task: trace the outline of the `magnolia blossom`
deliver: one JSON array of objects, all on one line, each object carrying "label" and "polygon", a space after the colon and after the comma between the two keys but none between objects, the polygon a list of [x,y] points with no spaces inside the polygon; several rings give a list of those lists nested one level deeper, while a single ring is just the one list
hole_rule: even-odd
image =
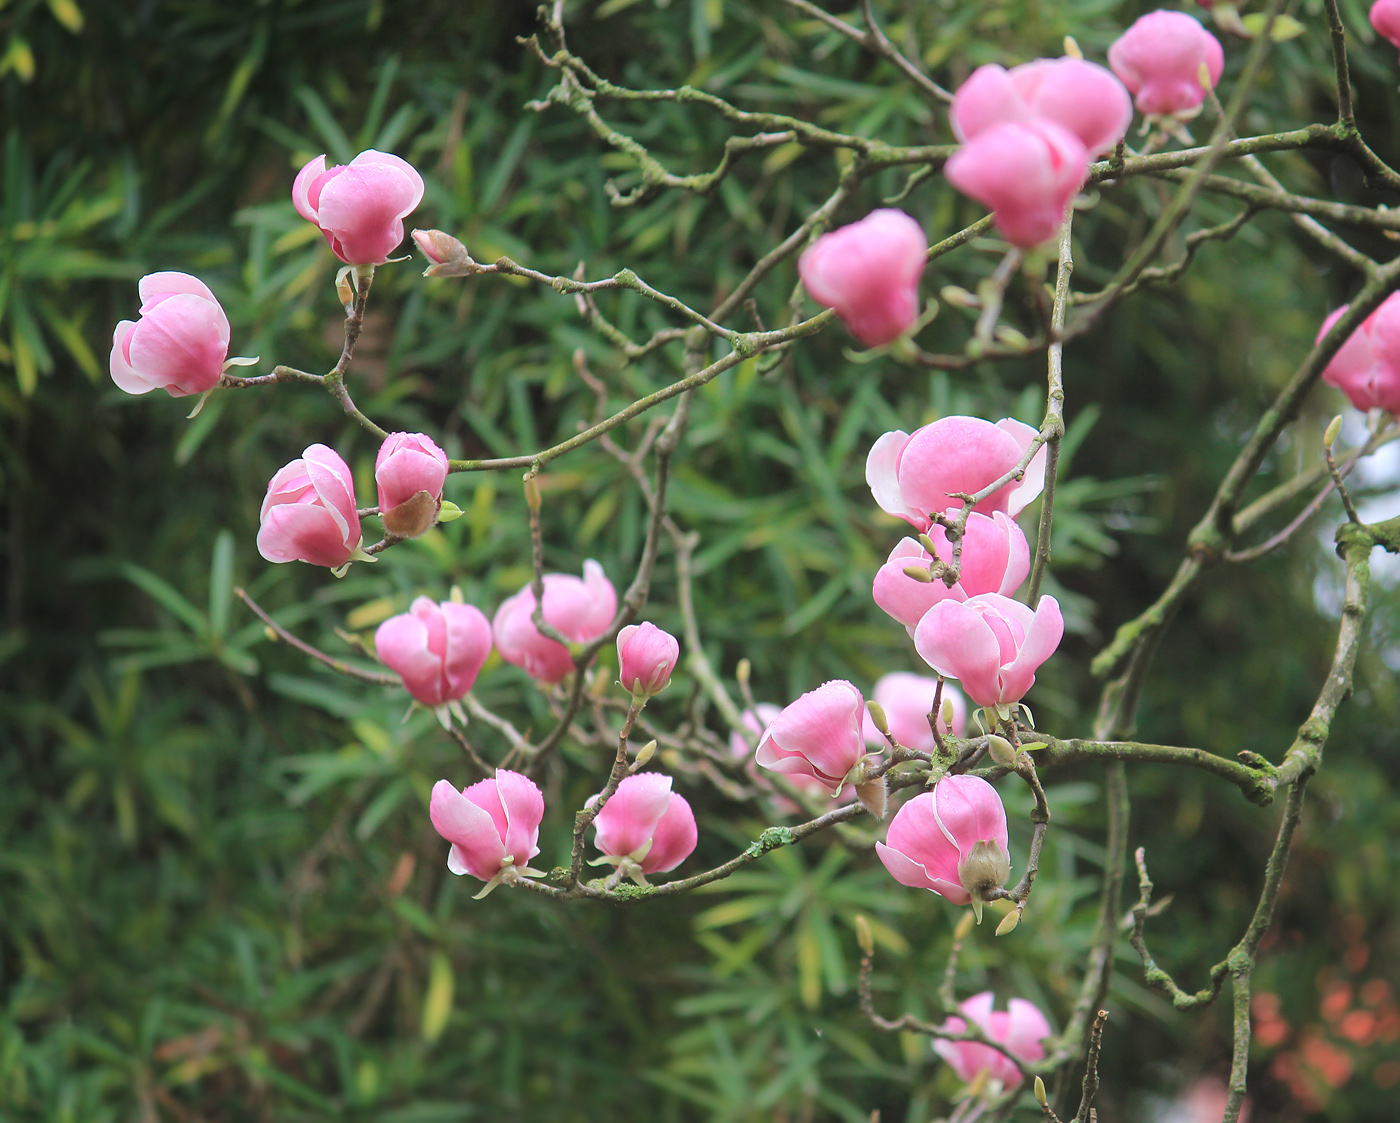
[{"label": "magnolia blossom", "polygon": [[1055,59],[1040,59],[1006,70],[992,63],[977,68],[957,90],[949,111],[953,132],[964,143],[996,124],[1031,121],[1039,117],[1055,122],[1074,134],[1092,156],[1109,151],[1123,138],[1133,118],[1132,100],[1123,85],[1108,69],[1082,59],[1067,57]]},{"label": "magnolia blossom", "polygon": [[694,851],[698,837],[695,817],[687,801],[672,790],[672,778],[655,772],[624,777],[594,820],[596,833],[595,844],[609,863],[622,869],[644,885],[644,875],[672,870]]},{"label": "magnolia blossom", "polygon": [[[912,566],[928,570],[933,559],[914,538],[902,538],[873,578],[872,594],[877,605],[911,631],[930,608],[944,599],[963,600],[989,591],[1012,596],[1030,571],[1030,550],[1023,532],[1011,517],[999,510],[989,517],[975,512],[968,516],[960,554],[959,580],[950,586],[937,576],[929,583],[911,577],[904,571]],[[952,563],[953,550],[944,527],[935,524],[928,533],[937,549],[937,557],[946,564]],[[958,512],[953,507],[950,517]]]},{"label": "magnolia blossom", "polygon": [[945,175],[955,188],[989,208],[1002,235],[1014,245],[1029,249],[1048,240],[1057,234],[1070,202],[1086,180],[1090,162],[1089,152],[1075,134],[1052,120],[1037,118],[1027,121],[996,124],[980,132],[953,155],[945,166]]},{"label": "magnolia blossom", "polygon": [[[948,1032],[966,1033],[968,1021],[974,1023],[992,1040],[1004,1046],[1008,1052],[1023,1062],[1037,1062],[1046,1055],[1042,1041],[1053,1032],[1049,1022],[1034,1004],[1019,998],[1010,999],[1007,1012],[993,1011],[994,999],[991,991],[971,997],[959,1005],[964,1017],[951,1016],[940,1027]],[[1022,1078],[1017,1065],[1005,1055],[990,1046],[975,1042],[955,1042],[934,1038],[934,1051],[951,1066],[961,1080],[971,1083],[983,1070],[1003,1091],[1018,1086]]]},{"label": "magnolia blossom", "polygon": [[[1356,408],[1363,410],[1378,408],[1400,414],[1400,292],[1388,297],[1352,334],[1334,355],[1321,376],[1324,381],[1342,390]],[[1345,304],[1326,318],[1317,336],[1318,343],[1350,306]]]},{"label": "magnolia blossom", "polygon": [[[902,746],[919,751],[930,752],[937,747],[929,722],[929,718],[938,686],[938,679],[906,672],[891,672],[881,677],[876,683],[873,693],[874,700],[884,712],[889,731]],[[966,720],[966,704],[962,694],[955,686],[945,682],[941,698],[951,705],[953,711],[951,730],[945,723],[941,713],[936,716],[939,732],[944,735],[962,737]],[[887,742],[877,729],[867,709],[863,719],[863,734],[868,745],[883,747]]]},{"label": "magnolia blossom", "polygon": [[895,879],[906,886],[929,889],[957,905],[972,904],[980,920],[982,904],[989,892],[1002,886],[1010,872],[1006,813],[1000,797],[988,782],[977,777],[954,775],[939,780],[932,792],[924,792],[903,804],[891,822],[885,843],[876,843],[877,855]]},{"label": "magnolia blossom", "polygon": [[803,285],[816,302],[835,309],[852,334],[870,346],[888,343],[912,327],[919,314],[918,286],[928,251],[927,240],[918,222],[898,209],[878,209],[861,220],[821,236],[802,256],[798,266]]},{"label": "magnolia blossom", "polygon": [[125,392],[138,395],[164,388],[173,398],[206,392],[218,383],[224,371],[230,340],[230,326],[224,311],[210,289],[199,279],[181,272],[168,271],[149,274],[139,280],[138,291],[142,302],[137,322],[122,320],[115,329],[109,363],[112,380]]},{"label": "magnolia blossom", "polygon": [[422,178],[412,166],[396,155],[368,149],[355,157],[349,164],[327,168],[324,153],[308,162],[295,177],[292,193],[294,205],[300,215],[318,227],[337,258],[350,265],[383,265],[405,237],[402,219],[417,207],[425,191]]},{"label": "magnolia blossom", "polygon": [[360,554],[361,532],[351,470],[335,451],[319,443],[305,449],[301,458],[286,464],[271,480],[261,508],[257,548],[264,559],[275,564],[297,560],[338,569]]},{"label": "magnolia blossom", "polygon": [[441,779],[432,787],[429,815],[436,831],[451,844],[447,868],[456,875],[468,873],[488,884],[478,896],[484,896],[502,882],[513,883],[522,875],[540,875],[527,867],[528,860],[539,853],[538,832],[545,807],[540,789],[523,774],[497,768],[494,778],[481,780],[459,792],[450,782]]},{"label": "magnolia blossom", "polygon": [[1375,0],[1369,11],[1369,20],[1376,32],[1396,46],[1400,48],[1400,0]]},{"label": "magnolia blossom", "polygon": [[647,621],[640,625],[630,625],[620,630],[617,637],[617,648],[619,663],[619,678],[622,685],[635,696],[649,697],[661,691],[667,685],[679,657],[679,644],[675,637]]},{"label": "magnolia blossom", "polygon": [[940,674],[957,679],[970,699],[980,706],[1000,706],[1019,702],[1035,681],[1035,670],[1055,652],[1063,635],[1063,617],[1055,597],[1042,596],[1036,609],[999,594],[982,594],[962,602],[947,600],[938,603],[921,619],[914,632],[915,647],[921,657]]},{"label": "magnolia blossom", "polygon": [[1157,10],[1140,17],[1108,50],[1109,65],[1135,98],[1137,108],[1147,116],[1191,117],[1196,113],[1204,100],[1207,87],[1202,85],[1201,69],[1204,64],[1211,89],[1217,84],[1223,71],[1224,55],[1220,42],[1192,16],[1179,11]]},{"label": "magnolia blossom", "polygon": [[[954,414],[924,426],[911,435],[899,430],[883,434],[873,445],[867,459],[866,480],[879,507],[909,523],[925,534],[935,525],[929,513],[959,509],[965,504],[950,493],[976,494],[1013,469],[1039,433],[1034,427],[1007,417],[994,424],[979,418]],[[1001,510],[1013,517],[1039,495],[1043,485],[1045,454],[1043,445],[1025,468],[1021,481],[1013,479],[973,506],[974,512],[989,515]]]},{"label": "magnolia blossom", "polygon": [[[584,562],[583,578],[560,574],[544,575],[544,619],[571,642],[584,643],[596,638],[610,628],[617,606],[616,592],[599,563],[591,559]],[[567,647],[539,633],[532,618],[536,605],[533,589],[528,585],[502,603],[495,615],[492,626],[496,645],[505,661],[523,668],[533,678],[546,683],[558,682],[573,670],[573,661]]]},{"label": "magnolia blossom", "polygon": [[484,614],[475,606],[450,602],[435,603],[425,595],[414,600],[408,613],[393,616],[378,627],[375,634],[375,646],[379,659],[401,677],[408,692],[419,702],[428,707],[436,707],[460,700],[470,691],[492,648],[491,627]]},{"label": "magnolia blossom", "polygon": [[402,537],[418,537],[435,524],[441,506],[444,483],[448,472],[448,457],[433,440],[423,433],[391,433],[382,444],[376,458],[375,473],[380,514],[386,533]]},{"label": "magnolia blossom", "polygon": [[755,755],[756,763],[780,774],[812,777],[834,796],[840,791],[849,773],[862,759],[866,750],[862,728],[865,703],[860,691],[847,680],[831,680],[785,707],[763,733]]}]

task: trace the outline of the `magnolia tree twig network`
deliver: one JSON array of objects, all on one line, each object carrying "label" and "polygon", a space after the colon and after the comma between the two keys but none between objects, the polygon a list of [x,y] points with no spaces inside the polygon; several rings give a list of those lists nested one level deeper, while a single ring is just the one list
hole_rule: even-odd
[{"label": "magnolia tree twig network", "polygon": [[[1356,127],[1344,27],[1334,0],[1325,3],[1336,76],[1337,120],[1266,135],[1238,136],[1278,30],[1282,3],[1272,0],[1218,99],[1226,55],[1219,40],[1188,14],[1156,11],[1123,32],[1100,67],[1068,40],[1065,55],[1012,68],[984,65],[951,93],[924,70],[918,50],[897,48],[864,0],[857,25],[809,0],[787,3],[893,66],[950,126],[957,144],[903,146],[736,104],[702,88],[632,89],[608,81],[569,48],[563,0],[556,0],[524,45],[554,81],[528,112],[573,115],[631,171],[607,189],[624,212],[666,192],[711,194],[745,162],[787,146],[839,155],[826,199],[799,216],[709,308],[697,308],[627,268],[595,280],[546,273],[506,256],[480,264],[450,232],[413,231],[431,275],[483,286],[506,277],[552,289],[623,362],[672,366],[667,384],[609,412],[607,387],[578,352],[573,371],[596,398],[596,413],[564,441],[505,457],[450,460],[431,434],[390,433],[356,405],[350,386],[374,276],[394,254],[424,190],[418,171],[397,156],[368,150],[343,167],[313,159],[290,186],[295,205],[344,264],[336,283],[345,312],[342,350],[325,375],[279,365],[264,375],[229,374],[229,324],[208,286],[183,272],[143,278],[141,319],[117,327],[111,373],[122,389],[181,395],[317,384],[381,447],[375,466],[378,505],[358,508],[351,470],[332,448],[312,443],[269,482],[256,548],[270,563],[298,560],[343,574],[351,563],[392,562],[392,549],[463,513],[442,495],[449,474],[519,471],[529,519],[518,535],[532,578],[489,619],[459,596],[419,599],[375,633],[380,671],[318,650],[238,590],[274,638],[368,687],[403,689],[436,716],[479,780],[437,782],[429,806],[452,872],[558,899],[644,903],[714,884],[775,850],[898,807],[876,852],[895,880],[972,909],[953,937],[943,983],[924,997],[939,1019],[878,1014],[871,988],[875,943],[861,918],[860,1005],[875,1030],[925,1033],[969,1088],[954,1118],[1003,1117],[1032,1089],[1049,1120],[1061,1119],[1072,1067],[1086,1062],[1077,1121],[1092,1119],[1105,1003],[1119,939],[1129,830],[1128,765],[1157,764],[1200,770],[1236,787],[1249,805],[1286,804],[1249,926],[1196,992],[1181,987],[1147,947],[1153,887],[1142,848],[1129,937],[1146,981],[1183,1010],[1212,1004],[1230,982],[1234,1033],[1225,1123],[1238,1119],[1248,1092],[1251,974],[1276,906],[1309,781],[1322,766],[1331,722],[1349,692],[1365,619],[1372,549],[1400,552],[1400,521],[1366,525],[1343,483],[1359,461],[1400,435],[1399,259],[1376,261],[1334,228],[1400,232],[1400,212],[1298,194],[1282,184],[1260,157],[1309,150],[1347,154],[1374,184],[1400,190],[1400,175],[1367,145]],[[835,679],[768,713],[753,700],[746,663],[730,678],[708,657],[691,584],[703,528],[684,526],[667,505],[696,390],[746,362],[770,372],[814,334],[843,330],[863,348],[847,355],[945,371],[1044,355],[1045,405],[1039,426],[956,415],[878,438],[865,473],[875,504],[913,529],[871,580],[876,603],[908,631],[931,676],[904,676],[869,702],[851,682]],[[1022,700],[1065,629],[1058,601],[1045,593],[1066,424],[1064,352],[1136,292],[1183,279],[1203,245],[1233,238],[1271,210],[1357,278],[1357,287],[1253,426],[1185,544],[1175,575],[1146,610],[1122,624],[1092,666],[1105,681],[1092,729],[1063,738],[1036,729]],[[1293,744],[1230,759],[1203,746],[1158,745],[1133,739],[1140,698],[1165,629],[1214,566],[1255,561],[1292,538],[1336,489],[1347,507],[1337,541],[1346,595],[1332,665]],[[989,992],[958,1002],[959,954],[984,906],[999,912],[998,936],[1025,925],[1054,811],[1039,776],[1069,763],[1102,764],[1108,828],[1096,932],[1057,1034],[1045,1014],[1019,996],[999,1013]],[[578,576],[546,572],[548,467],[591,443],[616,458],[648,511],[642,549],[622,597],[594,560]],[[1334,456],[1338,425],[1314,445],[1318,462],[1244,506],[1246,491],[1320,379],[1339,387],[1372,418],[1367,440]],[[544,803],[534,778],[570,742],[610,753],[594,798],[576,811],[566,865],[531,870]],[[1161,184],[1160,205],[1094,289],[1075,289],[1075,216],[1144,177]],[[713,869],[660,881],[695,849],[698,823],[673,778],[801,822],[771,827]],[[930,247],[921,224],[891,204],[837,228],[871,179],[892,169],[911,169],[896,202],[939,175],[990,212]],[[732,130],[712,170],[679,175],[659,153],[609,120],[618,109],[640,117],[664,105],[715,118]],[[917,341],[940,308],[920,295],[927,265],[993,243],[1003,255],[974,291],[946,285],[941,302],[977,313],[962,351],[926,352]],[[492,647],[540,684],[554,725],[524,732],[470,693]],[[1014,773],[1031,798],[1029,855],[1011,888],[1007,814],[994,784]],[[658,558],[673,556],[681,640],[644,620]],[[596,297],[621,291],[654,305],[665,325],[637,338],[606,318]],[[645,708],[683,662],[695,686],[681,725],[651,724]],[[765,328],[753,297],[789,279],[786,323]],[[1180,235],[1206,197],[1235,213]],[[615,642],[622,695],[613,694],[598,656]],[[1033,551],[1014,517],[1039,498]],[[1270,516],[1293,511],[1289,523],[1250,545]],[[588,876],[589,830],[608,874]],[[1199,112],[1211,135],[1196,146],[1185,127]],[[381,520],[381,539],[364,546],[361,518]],[[646,414],[652,420],[630,448],[623,427]],[[1135,103],[1146,125],[1129,145]],[[467,739],[468,716],[486,731]]]}]

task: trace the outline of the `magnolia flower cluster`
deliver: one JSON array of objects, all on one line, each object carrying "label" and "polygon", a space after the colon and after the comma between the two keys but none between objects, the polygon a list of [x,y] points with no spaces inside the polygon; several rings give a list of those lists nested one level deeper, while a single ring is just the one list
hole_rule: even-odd
[{"label": "magnolia flower cluster", "polygon": [[[439,780],[432,789],[428,813],[434,828],[450,845],[447,864],[453,874],[469,874],[487,884],[477,896],[484,896],[501,884],[515,884],[523,877],[543,875],[527,865],[540,851],[538,836],[545,809],[542,791],[529,777],[506,769],[497,769],[493,778],[484,779],[459,791],[448,780]],[[650,773],[623,778],[595,817],[595,844],[603,855],[599,862],[612,864],[642,885],[646,874],[671,871],[693,852],[698,840],[696,821],[687,800],[672,791],[671,777]]]}]

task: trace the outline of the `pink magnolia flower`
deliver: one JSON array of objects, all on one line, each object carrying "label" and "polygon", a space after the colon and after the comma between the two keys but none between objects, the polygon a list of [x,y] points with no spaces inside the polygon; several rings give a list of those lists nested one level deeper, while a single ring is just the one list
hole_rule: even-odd
[{"label": "pink magnolia flower", "polygon": [[[829,786],[812,775],[789,773],[784,778],[798,791],[814,796],[830,797],[838,804],[849,802],[857,797],[853,785],[844,785],[835,797],[831,797]],[[757,703],[755,710],[744,710],[741,717],[744,727],[760,741],[768,726],[782,713],[780,706],[769,703]],[[754,741],[746,738],[736,730],[730,733],[730,749],[732,757],[737,760],[748,758],[747,774],[761,786],[771,786],[758,770],[754,756]],[[788,815],[798,813],[801,809],[785,796],[775,793],[769,801],[775,814]]]},{"label": "pink magnolia flower", "polygon": [[324,153],[308,162],[295,177],[292,193],[294,205],[299,214],[319,228],[338,259],[350,265],[382,265],[404,239],[403,218],[415,209],[423,197],[424,186],[421,176],[409,163],[392,154],[368,150],[357,155],[349,164],[326,168]]},{"label": "pink magnolia flower", "polygon": [[[938,679],[905,672],[891,672],[881,677],[876,683],[873,694],[874,700],[884,711],[890,732],[902,746],[920,751],[932,751],[936,745],[928,720],[938,685]],[[936,717],[940,733],[962,737],[966,719],[966,704],[961,692],[955,686],[945,683],[941,697],[952,704],[953,712],[952,729],[945,725],[941,713]],[[888,743],[876,728],[867,708],[863,721],[863,735],[867,744],[882,747]]]},{"label": "pink magnolia flower", "polygon": [[957,151],[945,164],[945,175],[955,188],[991,209],[1001,234],[1012,244],[1028,249],[1056,236],[1071,200],[1086,180],[1090,162],[1088,150],[1076,135],[1052,120],[1037,118],[1027,121],[996,124],[981,131]]},{"label": "pink magnolia flower", "polygon": [[451,782],[442,779],[433,786],[430,803],[430,817],[435,830],[451,844],[447,868],[456,875],[468,873],[488,884],[478,896],[483,896],[501,882],[514,883],[522,875],[537,875],[526,863],[540,851],[536,841],[545,806],[540,788],[522,774],[498,768],[494,778],[481,780],[459,792]]},{"label": "pink magnolia flower", "polygon": [[[1400,292],[1388,297],[1352,334],[1334,355],[1321,376],[1324,381],[1342,390],[1356,408],[1363,410],[1378,408],[1400,414]],[[1345,304],[1326,318],[1317,336],[1318,343],[1350,306]]]},{"label": "pink magnolia flower", "polygon": [[[996,511],[990,517],[974,512],[968,518],[962,542],[959,580],[949,587],[940,577],[926,583],[906,575],[905,569],[914,565],[927,570],[932,558],[914,538],[902,538],[873,578],[872,595],[877,605],[911,631],[930,608],[944,599],[963,600],[989,591],[1012,596],[1030,571],[1030,552],[1026,538],[1014,520],[1004,512]],[[938,559],[951,565],[953,551],[944,528],[936,524],[927,532],[937,548]]]},{"label": "pink magnolia flower", "polygon": [[612,865],[624,867],[630,861],[642,875],[671,871],[694,851],[698,838],[696,821],[689,803],[672,789],[672,778],[658,773],[644,773],[625,777],[593,821],[596,832],[595,845]]},{"label": "pink magnolia flower", "polygon": [[917,319],[920,308],[918,287],[929,247],[921,226],[903,211],[879,208],[863,219],[821,236],[801,257],[798,270],[807,293],[820,304],[834,309],[854,336],[871,347],[890,342],[908,330]]},{"label": "pink magnolia flower", "polygon": [[649,622],[638,625],[630,625],[621,629],[617,637],[617,647],[621,685],[635,696],[649,697],[664,689],[679,658],[679,644],[675,637]]},{"label": "pink magnolia flower", "polygon": [[1369,11],[1369,19],[1374,29],[1383,37],[1400,48],[1400,0],[1375,0]]},{"label": "pink magnolia flower", "polygon": [[[866,480],[880,508],[927,533],[934,524],[929,513],[962,508],[964,501],[952,498],[952,492],[975,494],[1013,469],[1039,432],[1035,427],[1007,418],[996,423],[956,414],[925,425],[910,435],[898,430],[884,434],[873,445],[867,459]],[[1046,452],[1042,446],[1025,470],[1021,481],[1012,480],[975,505],[974,511],[988,516],[1000,510],[1014,517],[1041,492]]]},{"label": "pink magnolia flower", "polygon": [[865,702],[859,690],[847,680],[831,680],[785,707],[764,732],[755,755],[757,764],[781,774],[812,777],[833,795],[839,793],[849,772],[862,758],[866,751],[862,729]]},{"label": "pink magnolia flower", "polygon": [[224,311],[209,288],[197,278],[181,272],[168,271],[148,274],[139,281],[138,290],[142,301],[139,321],[121,321],[115,329],[109,363],[112,380],[125,392],[138,395],[162,388],[175,398],[212,390],[223,374],[230,341],[230,326]]},{"label": "pink magnolia flower", "polygon": [[1132,101],[1125,87],[1110,71],[1092,62],[1067,56],[1056,59],[1040,59],[1007,70],[992,64],[981,66],[958,88],[950,108],[950,120],[957,139],[966,142],[992,126],[1042,118],[1058,123],[1076,136],[1092,156],[1109,151],[1124,137],[1133,117]]},{"label": "pink magnolia flower", "polygon": [[957,679],[970,699],[981,707],[1017,703],[1033,685],[1037,668],[1055,652],[1063,635],[1063,617],[1056,599],[1048,595],[1041,598],[1036,610],[1000,594],[983,594],[961,602],[946,599],[933,607],[915,627],[914,637],[917,653],[940,674]]},{"label": "pink magnolia flower", "polygon": [[[585,643],[605,633],[610,627],[617,608],[616,592],[599,563],[589,558],[584,564],[582,579],[571,575],[547,574],[544,578],[544,619],[571,642]],[[502,603],[496,613],[492,624],[496,645],[505,661],[523,668],[533,678],[546,683],[558,682],[574,669],[571,654],[563,645],[540,634],[532,620],[536,602],[532,589],[528,585]]]},{"label": "pink magnolia flower", "polygon": [[351,560],[359,551],[361,532],[351,470],[336,452],[323,444],[314,444],[305,449],[301,458],[284,465],[271,479],[260,513],[260,528],[257,540],[258,551],[268,562],[279,563],[299,560],[336,569]]},{"label": "pink magnolia flower", "polygon": [[1108,49],[1109,66],[1135,97],[1137,108],[1147,116],[1189,117],[1197,113],[1206,95],[1200,77],[1201,65],[1205,65],[1212,88],[1218,83],[1224,67],[1223,49],[1217,39],[1192,16],[1179,11],[1157,10],[1141,17]]},{"label": "pink magnolia flower", "polygon": [[401,677],[408,692],[419,702],[428,707],[438,707],[461,699],[470,691],[492,648],[491,627],[484,614],[475,606],[450,602],[435,603],[425,595],[413,601],[409,612],[391,617],[379,626],[375,634],[375,647],[380,660]]},{"label": "pink magnolia flower", "polygon": [[424,433],[391,433],[383,443],[376,457],[375,474],[380,514],[386,533],[409,538],[418,537],[435,524],[441,505],[444,482],[448,472],[448,459],[442,449]]},{"label": "pink magnolia flower", "polygon": [[[992,1040],[1002,1045],[1014,1056],[1025,1062],[1034,1062],[1045,1058],[1043,1039],[1051,1035],[1052,1029],[1042,1012],[1030,1002],[1017,998],[1010,999],[1007,1012],[993,1011],[994,995],[989,991],[972,997],[959,1005],[965,1018],[954,1016],[947,1019],[941,1028],[949,1032],[967,1033],[967,1021],[974,1023]],[[935,1039],[932,1045],[936,1053],[950,1065],[961,1080],[971,1082],[980,1072],[987,1071],[990,1079],[1004,1089],[1014,1088],[1021,1083],[1021,1073],[1015,1063],[992,1047],[976,1042],[957,1042]]]},{"label": "pink magnolia flower", "polygon": [[932,890],[956,905],[973,904],[979,919],[986,894],[1002,886],[1010,872],[1006,813],[1000,797],[989,782],[973,776],[951,775],[939,780],[932,792],[923,792],[902,805],[891,822],[885,843],[876,843],[877,854],[892,876],[903,885]]}]

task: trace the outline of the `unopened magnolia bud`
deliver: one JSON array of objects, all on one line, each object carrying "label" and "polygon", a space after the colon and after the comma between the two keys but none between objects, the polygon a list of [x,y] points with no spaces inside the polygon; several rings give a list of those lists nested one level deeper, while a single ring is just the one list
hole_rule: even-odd
[{"label": "unopened magnolia bud", "polygon": [[858,944],[865,956],[873,955],[874,949],[873,934],[868,919],[862,914],[857,914],[855,921],[855,926]]},{"label": "unopened magnolia bud", "polygon": [[917,581],[924,583],[931,583],[933,579],[931,574],[927,568],[918,566],[908,566],[903,569],[903,573],[907,576]]},{"label": "unopened magnolia bud", "polygon": [[1037,1101],[1043,1108],[1048,1106],[1048,1098],[1043,1080],[1040,1076],[1036,1076],[1034,1082],[1034,1094]]},{"label": "unopened magnolia bud", "polygon": [[944,698],[942,702],[941,713],[941,717],[943,728],[950,731],[952,730],[956,711],[955,705],[951,698]]},{"label": "unopened magnolia bud", "polygon": [[412,236],[419,249],[431,263],[424,273],[426,277],[467,275],[478,271],[479,267],[459,240],[443,231],[435,230],[413,230]]},{"label": "unopened magnolia bud", "polygon": [[750,681],[752,667],[751,662],[748,658],[742,658],[737,665],[735,673],[736,679],[741,686],[745,685]]},{"label": "unopened magnolia bud", "polygon": [[881,705],[873,699],[868,699],[866,705],[874,725],[878,732],[885,737],[889,737],[889,729],[887,717]]},{"label": "unopened magnolia bud", "polygon": [[1323,445],[1330,450],[1340,433],[1343,419],[1341,415],[1336,415],[1328,425],[1324,433],[1323,440]]},{"label": "unopened magnolia bud", "polygon": [[638,752],[636,757],[631,766],[630,770],[634,772],[645,766],[651,759],[655,753],[657,746],[657,741],[653,739],[647,742]]},{"label": "unopened magnolia bud", "polygon": [[958,864],[958,875],[960,883],[970,896],[974,912],[980,918],[981,905],[987,893],[1002,886],[1010,875],[1009,856],[997,840],[978,840]]},{"label": "unopened magnolia bud", "polygon": [[1016,750],[1009,741],[997,735],[990,735],[988,739],[988,751],[997,764],[1007,767],[1014,767],[1016,759]]},{"label": "unopened magnolia bud", "polygon": [[994,933],[998,936],[1002,936],[1014,931],[1019,924],[1021,917],[1021,910],[1017,908],[1008,913],[999,924]]},{"label": "unopened magnolia bud", "polygon": [[1202,61],[1198,66],[1197,79],[1202,89],[1209,92],[1213,87],[1209,69],[1206,62]]},{"label": "unopened magnolia bud", "polygon": [[1083,53],[1074,37],[1066,35],[1063,41],[1064,54],[1069,57],[1079,60],[1083,60]]},{"label": "unopened magnolia bud", "polygon": [[936,547],[933,541],[929,535],[922,533],[917,536],[918,541],[923,548],[931,554],[936,554]]},{"label": "unopened magnolia bud", "polygon": [[951,306],[958,307],[980,307],[980,302],[974,294],[962,287],[949,285],[942,288],[939,294],[942,300]]},{"label": "unopened magnolia bud", "polygon": [[527,504],[532,512],[538,514],[542,506],[542,495],[535,475],[526,475],[524,479],[524,491]]}]

